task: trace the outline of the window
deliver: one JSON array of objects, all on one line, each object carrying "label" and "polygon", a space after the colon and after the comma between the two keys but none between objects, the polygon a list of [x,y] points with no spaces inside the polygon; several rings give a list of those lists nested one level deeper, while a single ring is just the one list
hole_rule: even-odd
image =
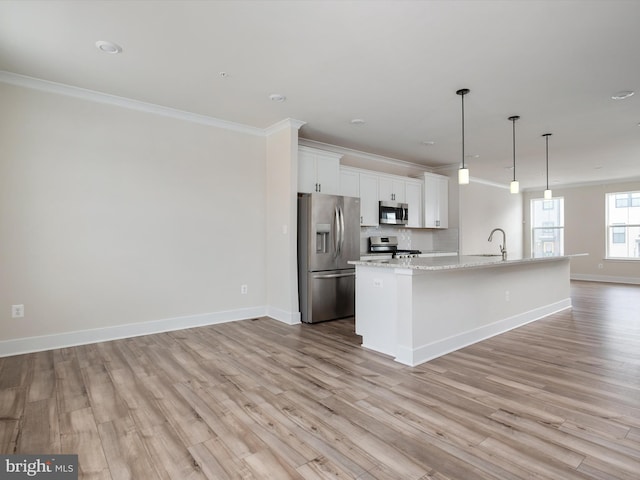
[{"label": "window", "polygon": [[625,243],[626,243],[626,229],[625,227],[617,226],[612,226],[612,243],[616,244]]},{"label": "window", "polygon": [[532,230],[531,235],[532,257],[560,256],[564,254],[564,198],[554,198],[550,200],[540,199],[531,199],[531,220]]},{"label": "window", "polygon": [[640,192],[627,192],[625,193],[619,193],[615,194],[615,207],[617,208],[640,207]]},{"label": "window", "polygon": [[640,259],[640,192],[618,192],[606,194],[607,242],[607,258],[624,259]]}]

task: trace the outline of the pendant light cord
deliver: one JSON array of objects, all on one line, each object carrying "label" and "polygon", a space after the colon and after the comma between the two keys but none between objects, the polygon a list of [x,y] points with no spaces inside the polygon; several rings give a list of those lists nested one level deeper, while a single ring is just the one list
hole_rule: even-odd
[{"label": "pendant light cord", "polygon": [[513,142],[513,181],[517,180],[516,179],[516,153],[515,148],[516,150],[515,131],[515,122],[517,118],[518,117],[512,117]]},{"label": "pendant light cord", "polygon": [[515,121],[519,119],[521,117],[517,116],[512,116],[507,119],[511,121],[512,121],[513,141],[513,180],[515,183],[516,179],[516,150],[515,129]]},{"label": "pendant light cord", "polygon": [[546,189],[549,190],[549,183],[548,179],[549,165],[548,160],[549,162],[548,153],[548,135],[545,135],[546,143]]},{"label": "pendant light cord", "polygon": [[468,89],[464,88],[456,91],[456,94],[461,96],[462,114],[461,125],[462,123],[462,169],[465,169],[465,125],[464,96],[471,91]]},{"label": "pendant light cord", "polygon": [[464,170],[465,166],[465,123],[464,118],[465,120],[464,107],[464,94],[461,95],[462,105],[462,167]]},{"label": "pendant light cord", "polygon": [[549,133],[543,134],[544,138],[545,136],[546,144],[546,190],[549,190],[549,141],[549,137],[553,134]]}]

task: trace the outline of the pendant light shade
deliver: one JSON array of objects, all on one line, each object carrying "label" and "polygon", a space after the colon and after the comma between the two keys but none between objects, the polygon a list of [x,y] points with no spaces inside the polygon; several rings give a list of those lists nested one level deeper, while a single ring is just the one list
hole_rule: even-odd
[{"label": "pendant light shade", "polygon": [[469,184],[469,169],[467,168],[460,168],[458,174],[458,181],[460,185],[464,185]]},{"label": "pendant light shade", "polygon": [[461,96],[462,113],[461,117],[462,119],[462,165],[458,173],[458,184],[463,185],[469,184],[469,169],[465,167],[465,129],[464,102],[464,96],[471,91],[468,89],[461,89],[456,91],[456,95],[457,94]]},{"label": "pendant light shade", "polygon": [[513,195],[519,193],[519,183],[516,179],[516,158],[515,147],[516,143],[515,138],[515,121],[521,117],[517,116],[512,116],[507,119],[512,121],[513,143],[513,179],[510,185],[510,191]]},{"label": "pendant light shade", "polygon": [[544,200],[552,200],[552,192],[549,188],[549,137],[553,134],[547,133],[542,135],[546,141],[546,188],[544,192]]}]

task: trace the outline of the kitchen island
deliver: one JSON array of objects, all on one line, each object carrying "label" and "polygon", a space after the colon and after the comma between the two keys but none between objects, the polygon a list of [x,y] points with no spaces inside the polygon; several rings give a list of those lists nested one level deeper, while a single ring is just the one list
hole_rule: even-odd
[{"label": "kitchen island", "polygon": [[503,260],[501,256],[480,256],[466,256],[356,261],[348,262],[356,266],[356,310],[355,323],[356,333],[362,336],[362,346],[391,356],[400,363],[413,366],[567,308],[571,307],[569,256],[534,258],[516,258]]}]

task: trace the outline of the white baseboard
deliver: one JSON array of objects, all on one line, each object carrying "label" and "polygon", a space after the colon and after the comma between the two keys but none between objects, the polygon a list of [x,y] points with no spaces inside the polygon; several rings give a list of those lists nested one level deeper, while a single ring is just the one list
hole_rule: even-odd
[{"label": "white baseboard", "polygon": [[[22,338],[0,341],[0,357],[29,353],[59,348],[69,347],[107,341],[197,327],[255,318],[266,316],[271,309],[266,306],[257,307],[186,316],[145,322],[69,332],[57,334]],[[295,314],[289,315],[292,319]]]},{"label": "white baseboard", "polygon": [[274,319],[282,322],[289,325],[295,325],[301,323],[301,316],[300,312],[289,312],[272,306],[268,306],[266,315]]},{"label": "white baseboard", "polygon": [[521,326],[560,311],[571,307],[571,298],[566,299],[513,316],[476,329],[435,342],[412,349],[405,346],[398,346],[395,358],[397,362],[410,366],[415,366],[446,354]]},{"label": "white baseboard", "polygon": [[574,273],[570,275],[571,280],[576,280],[598,282],[611,283],[634,284],[640,284],[640,277],[627,277],[615,276],[603,275],[581,274]]}]

